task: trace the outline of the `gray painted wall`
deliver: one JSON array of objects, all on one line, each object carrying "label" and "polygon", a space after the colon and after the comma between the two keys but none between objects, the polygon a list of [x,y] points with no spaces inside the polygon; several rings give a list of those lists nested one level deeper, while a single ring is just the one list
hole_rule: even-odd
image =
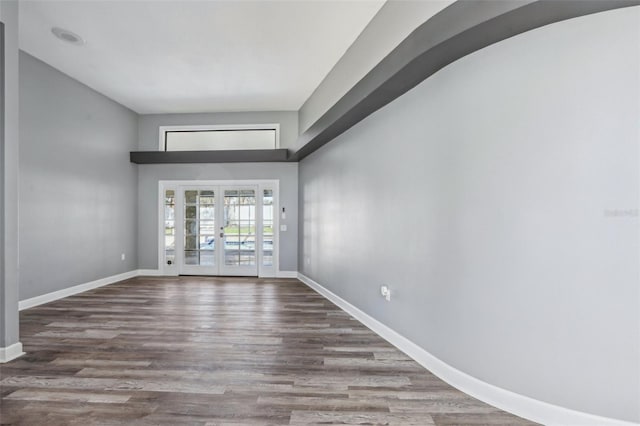
[{"label": "gray painted wall", "polygon": [[358,37],[301,107],[299,111],[299,126],[300,134],[304,132],[388,54],[414,30],[442,9],[451,4],[453,0],[388,0]]},{"label": "gray painted wall", "polygon": [[297,213],[298,199],[298,163],[236,163],[234,164],[176,164],[138,165],[139,175],[138,189],[139,197],[138,240],[140,269],[158,269],[158,181],[163,180],[221,180],[276,179],[280,180],[280,206],[286,208],[286,220],[281,220],[280,224],[286,224],[288,229],[284,232],[280,231],[279,237],[280,249],[280,271],[297,271],[298,217]]},{"label": "gray painted wall", "polygon": [[139,126],[139,151],[153,151],[158,150],[159,140],[159,127],[171,125],[204,125],[227,124],[265,124],[280,123],[280,148],[294,148],[298,135],[298,113],[294,111],[286,111],[284,112],[236,112],[189,114],[161,114],[141,115]]},{"label": "gray painted wall", "polygon": [[[300,225],[299,267],[302,272],[452,366],[486,382],[543,401],[586,412],[633,421],[640,421],[640,323],[638,206],[639,202],[639,66],[638,7],[583,17],[538,29],[489,47],[455,62],[299,163]],[[381,284],[390,285],[394,298],[388,303],[378,294]]]},{"label": "gray painted wall", "polygon": [[2,111],[2,145],[0,154],[2,175],[0,179],[2,186],[1,216],[2,220],[0,236],[2,240],[0,251],[2,258],[2,267],[0,279],[0,347],[6,347],[18,342],[19,338],[18,311],[18,220],[18,158],[19,134],[18,111],[19,104],[18,71],[18,39],[19,7],[17,1],[1,1],[0,6],[0,21],[4,22],[5,29],[4,40],[4,68],[0,74],[4,79],[4,107]]},{"label": "gray painted wall", "polygon": [[[19,251],[21,264],[20,295],[21,300],[124,272],[137,269],[137,166],[128,162],[129,152],[137,148],[137,114],[74,80],[22,51],[20,57],[20,247]],[[127,260],[121,261],[121,253],[125,253]]]}]

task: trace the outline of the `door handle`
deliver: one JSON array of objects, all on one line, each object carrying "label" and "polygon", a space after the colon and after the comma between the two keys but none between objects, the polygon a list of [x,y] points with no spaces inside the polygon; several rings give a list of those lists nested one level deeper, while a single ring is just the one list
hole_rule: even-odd
[{"label": "door handle", "polygon": [[219,234],[220,238],[223,238],[224,237],[224,233],[222,232]]}]

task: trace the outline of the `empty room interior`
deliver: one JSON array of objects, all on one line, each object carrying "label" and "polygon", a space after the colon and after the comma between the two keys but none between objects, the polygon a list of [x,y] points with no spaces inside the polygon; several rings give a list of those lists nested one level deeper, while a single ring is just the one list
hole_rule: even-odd
[{"label": "empty room interior", "polygon": [[0,424],[5,425],[517,425],[640,425],[640,0],[0,0]]}]

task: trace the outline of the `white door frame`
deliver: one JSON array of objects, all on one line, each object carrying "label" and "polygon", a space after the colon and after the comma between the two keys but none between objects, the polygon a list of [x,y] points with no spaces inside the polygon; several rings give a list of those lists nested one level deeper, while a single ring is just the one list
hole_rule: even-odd
[{"label": "white door frame", "polygon": [[[225,243],[218,252],[218,275],[227,276],[225,275],[255,276],[259,275],[259,266],[262,262],[263,242],[263,231],[262,227],[263,223],[262,213],[263,201],[263,195],[258,185],[244,184],[242,185],[223,185],[218,187],[219,199],[221,208],[218,209],[218,216],[224,223],[224,199],[226,190],[230,190],[237,189],[241,190],[246,189],[255,191],[255,245],[256,265],[250,266],[239,265],[230,267],[226,265],[225,259],[226,255],[226,235],[222,241],[220,241]],[[222,223],[217,223],[216,230],[216,235],[222,235],[219,228],[225,225]],[[240,245],[237,249],[241,251]]]},{"label": "white door frame", "polygon": [[177,234],[178,224],[184,221],[182,209],[176,208],[175,213],[176,234],[175,238],[176,254],[173,264],[169,265],[165,262],[164,219],[165,190],[175,190],[176,207],[182,206],[182,199],[181,188],[190,186],[197,187],[215,186],[220,188],[231,186],[256,186],[258,191],[256,203],[256,222],[262,230],[262,216],[263,190],[268,189],[273,190],[274,206],[274,221],[273,228],[274,236],[273,265],[269,267],[263,265],[263,254],[262,245],[263,233],[256,230],[256,261],[258,265],[258,277],[276,277],[279,270],[279,254],[280,250],[279,235],[280,228],[279,223],[280,216],[279,189],[279,180],[159,180],[158,185],[158,224],[157,228],[158,242],[158,267],[160,275],[177,276],[180,272],[180,265],[182,261],[179,254],[183,251],[178,249],[179,234]]}]

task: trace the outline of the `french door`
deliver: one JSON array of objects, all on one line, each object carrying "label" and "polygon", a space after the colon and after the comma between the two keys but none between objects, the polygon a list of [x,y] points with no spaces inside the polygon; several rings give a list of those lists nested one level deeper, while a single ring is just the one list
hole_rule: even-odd
[{"label": "french door", "polygon": [[194,184],[168,185],[162,189],[164,197],[164,223],[161,231],[163,248],[163,271],[168,274],[203,275],[275,276],[274,253],[276,234],[274,230],[275,220],[274,185],[254,184],[212,185]]}]

